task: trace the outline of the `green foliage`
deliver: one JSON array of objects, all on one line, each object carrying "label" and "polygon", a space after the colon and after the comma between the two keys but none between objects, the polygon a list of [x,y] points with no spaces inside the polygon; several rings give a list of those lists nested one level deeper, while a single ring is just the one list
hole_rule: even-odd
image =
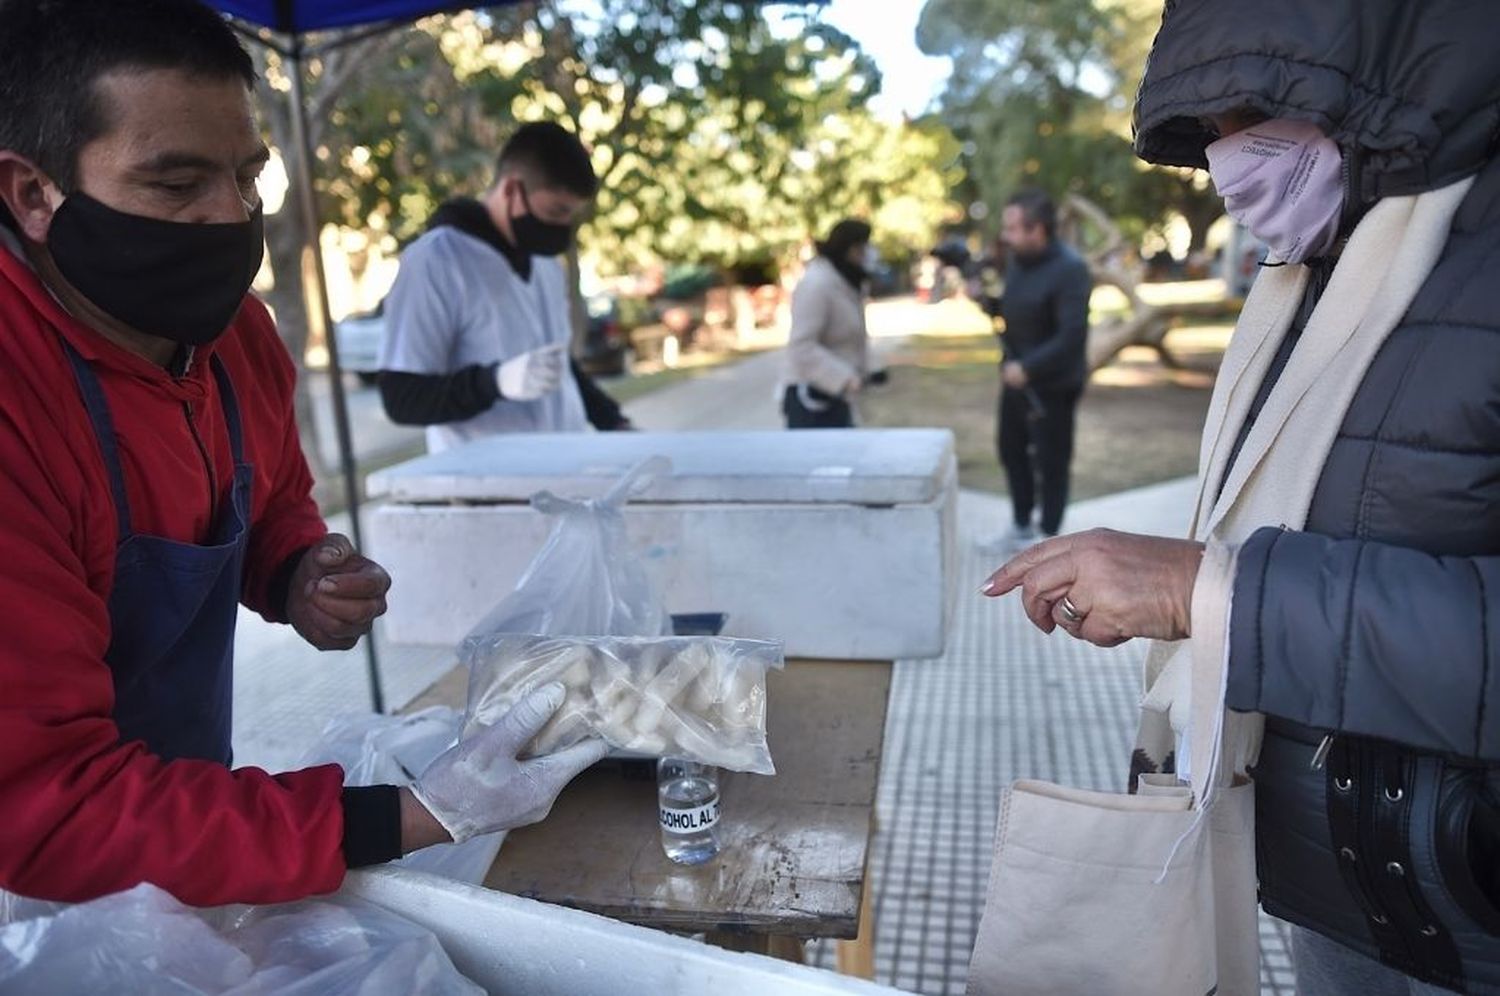
[{"label": "green foliage", "polygon": [[1130,101],[1138,85],[1161,5],[1155,0],[928,0],[919,24],[918,41],[925,52],[952,57],[954,71],[943,99],[942,112],[965,143],[971,195],[995,206],[1020,186],[1040,186],[1058,196],[1072,192],[1088,197],[1112,215],[1129,235],[1160,226],[1172,210],[1185,215],[1198,238],[1220,211],[1203,179],[1183,172],[1149,169],[1133,157],[1129,135]]},{"label": "green foliage", "polygon": [[[405,241],[420,233],[430,212],[447,196],[478,194],[489,184],[494,156],[516,123],[541,118],[557,119],[580,134],[592,150],[604,187],[580,241],[601,272],[623,272],[661,260],[722,266],[779,259],[845,215],[870,219],[887,254],[926,243],[950,211],[949,192],[958,180],[958,142],[941,126],[880,122],[864,108],[881,83],[878,70],[851,39],[810,15],[799,25],[785,17],[773,22],[759,5],[717,0],[572,0],[521,4],[426,20],[363,59],[358,74],[338,83],[320,132],[320,184],[329,214],[352,228]],[[316,76],[311,91],[334,82]]]},{"label": "green foliage", "polygon": [[[443,54],[443,26],[430,21],[418,29],[406,31],[341,96],[329,114],[319,176],[332,209],[323,216],[338,218],[346,227],[393,234],[402,243],[420,234],[428,216],[441,201],[456,194],[478,194],[505,133],[499,120],[486,112],[487,91],[467,87]],[[338,163],[328,161],[336,152]]]}]

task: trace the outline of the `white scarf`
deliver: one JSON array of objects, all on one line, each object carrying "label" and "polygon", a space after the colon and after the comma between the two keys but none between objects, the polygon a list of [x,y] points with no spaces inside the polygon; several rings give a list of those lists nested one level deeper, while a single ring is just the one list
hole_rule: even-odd
[{"label": "white scarf", "polygon": [[[1334,439],[1369,365],[1430,274],[1448,240],[1453,215],[1473,182],[1472,177],[1421,195],[1383,199],[1372,207],[1353,233],[1288,362],[1255,421],[1232,468],[1227,463],[1251,405],[1303,297],[1310,271],[1303,264],[1264,269],[1252,288],[1220,368],[1205,425],[1200,454],[1199,491],[1188,535],[1209,545],[1193,591],[1193,618],[1216,612],[1225,625],[1205,627],[1227,634],[1236,549],[1264,525],[1301,529]],[[1262,721],[1258,713],[1189,715],[1190,641],[1153,643],[1146,659],[1142,724],[1136,745],[1158,764],[1169,750],[1186,745],[1188,728],[1197,721],[1224,725],[1214,738],[1215,751],[1228,751],[1224,775],[1242,772],[1258,753]],[[1177,771],[1184,780],[1193,760],[1179,755]],[[1227,670],[1227,647],[1215,648]]]}]

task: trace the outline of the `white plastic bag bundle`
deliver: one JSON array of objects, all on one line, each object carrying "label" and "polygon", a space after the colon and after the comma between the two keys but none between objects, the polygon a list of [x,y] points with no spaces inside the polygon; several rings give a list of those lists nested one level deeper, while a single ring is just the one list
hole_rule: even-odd
[{"label": "white plastic bag bundle", "polygon": [[[385,784],[408,786],[439,755],[457,742],[463,718],[457,711],[446,707],[433,707],[408,715],[350,714],[334,718],[326,726],[318,743],[303,757],[301,767],[337,762],[345,771],[344,784],[354,786]],[[476,836],[464,842],[435,845],[412,853],[392,864],[472,884],[482,884],[505,838],[504,832]]]},{"label": "white plastic bag bundle", "polygon": [[527,749],[533,755],[548,754],[597,735],[621,751],[652,757],[682,757],[738,771],[775,774],[766,736],[766,671],[784,665],[782,645],[770,642],[709,637],[639,638],[495,635],[471,645],[471,668],[464,736],[494,723],[531,690],[558,681],[568,689],[564,704]]},{"label": "white plastic bag bundle", "polygon": [[421,993],[436,996],[473,996],[484,991],[461,975],[430,930],[372,904],[341,896],[270,906],[193,909],[151,884],[0,927],[0,991],[24,993],[112,993],[235,996],[277,993],[292,996],[362,996],[379,993]]},{"label": "white plastic bag bundle", "polygon": [[671,461],[659,456],[641,462],[617,482],[601,499],[569,500],[544,491],[533,496],[530,504],[540,512],[557,518],[550,536],[515,586],[468,635],[459,648],[460,659],[467,663],[471,646],[496,634],[655,636],[670,633],[670,620],[637,555],[630,549],[622,510],[628,499],[644,490],[656,476],[671,472]]}]

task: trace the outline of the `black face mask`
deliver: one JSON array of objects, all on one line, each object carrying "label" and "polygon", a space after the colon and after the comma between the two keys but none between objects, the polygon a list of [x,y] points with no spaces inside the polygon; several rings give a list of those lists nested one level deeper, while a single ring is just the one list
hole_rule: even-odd
[{"label": "black face mask", "polygon": [[201,224],[166,221],[120,212],[78,191],[68,196],[54,214],[46,245],[61,275],[88,300],[110,316],[142,332],[191,346],[205,345],[222,334],[234,318],[259,269],[264,252],[263,213],[260,205],[246,222]]},{"label": "black face mask", "polygon": [[567,251],[573,240],[573,226],[545,222],[534,215],[524,184],[519,189],[527,213],[510,219],[517,247],[530,255],[555,256]]}]

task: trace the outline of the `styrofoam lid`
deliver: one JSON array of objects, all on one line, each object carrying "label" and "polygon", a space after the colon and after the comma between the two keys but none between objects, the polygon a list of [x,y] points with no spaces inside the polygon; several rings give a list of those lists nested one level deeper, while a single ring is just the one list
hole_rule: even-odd
[{"label": "styrofoam lid", "polygon": [[641,460],[660,455],[672,461],[672,472],[655,480],[635,501],[666,503],[692,502],[839,503],[870,505],[927,503],[939,495],[955,465],[953,437],[949,430],[925,429],[659,433],[500,434],[401,464],[369,476],[369,493],[399,502],[523,502],[542,489],[567,497],[597,497]]}]

